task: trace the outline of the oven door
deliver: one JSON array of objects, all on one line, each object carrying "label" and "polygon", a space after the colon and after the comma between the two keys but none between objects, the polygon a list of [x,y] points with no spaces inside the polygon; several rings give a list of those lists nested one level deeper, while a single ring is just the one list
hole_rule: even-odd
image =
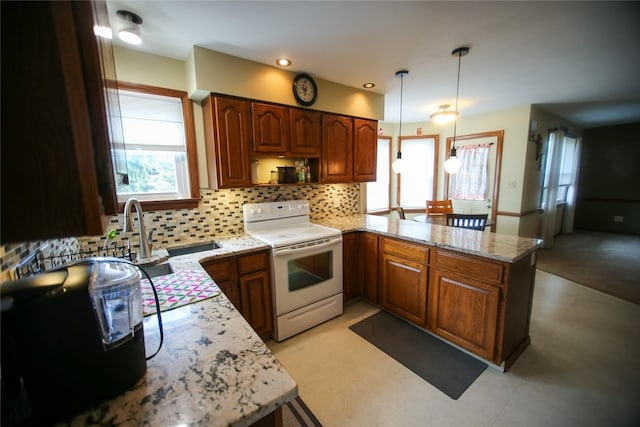
[{"label": "oven door", "polygon": [[281,315],[341,293],[343,289],[342,276],[342,236],[329,238],[280,248],[273,248],[273,267],[276,315]]}]

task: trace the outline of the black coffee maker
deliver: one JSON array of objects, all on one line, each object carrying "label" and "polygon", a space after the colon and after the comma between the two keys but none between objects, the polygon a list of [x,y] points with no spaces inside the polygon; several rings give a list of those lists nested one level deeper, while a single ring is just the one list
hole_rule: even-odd
[{"label": "black coffee maker", "polygon": [[4,283],[0,286],[2,341],[2,399],[17,398],[23,386],[32,412],[32,422],[40,425],[66,419],[117,395],[130,388],[145,374],[146,368],[140,278],[137,267],[125,260],[114,258],[91,258],[28,278]]}]

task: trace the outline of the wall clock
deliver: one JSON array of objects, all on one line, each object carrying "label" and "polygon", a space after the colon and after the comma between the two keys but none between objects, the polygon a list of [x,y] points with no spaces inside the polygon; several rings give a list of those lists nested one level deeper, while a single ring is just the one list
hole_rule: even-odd
[{"label": "wall clock", "polygon": [[296,76],[293,81],[293,94],[297,102],[301,105],[306,106],[310,106],[314,104],[317,98],[318,91],[317,86],[315,82],[312,77],[307,74],[302,73]]}]

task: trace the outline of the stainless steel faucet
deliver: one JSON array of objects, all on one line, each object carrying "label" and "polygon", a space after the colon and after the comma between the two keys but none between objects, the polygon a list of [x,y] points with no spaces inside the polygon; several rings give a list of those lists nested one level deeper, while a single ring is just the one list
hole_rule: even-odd
[{"label": "stainless steel faucet", "polygon": [[145,259],[150,257],[152,251],[150,241],[153,230],[152,230],[147,237],[145,230],[143,219],[143,211],[140,203],[136,198],[131,198],[126,201],[124,208],[124,223],[123,232],[133,231],[133,224],[131,218],[131,213],[132,205],[136,209],[139,228],[139,242],[140,250],[138,255],[138,259]]}]

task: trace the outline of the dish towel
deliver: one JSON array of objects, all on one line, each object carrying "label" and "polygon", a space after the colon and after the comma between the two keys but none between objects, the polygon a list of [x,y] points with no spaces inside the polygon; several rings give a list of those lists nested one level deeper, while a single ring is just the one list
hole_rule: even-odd
[{"label": "dish towel", "polygon": [[[185,272],[178,272],[153,278],[152,280],[158,294],[161,312],[165,311],[210,298],[220,295],[221,291],[212,279],[203,271],[189,271]],[[152,289],[148,279],[141,279],[143,314],[146,316],[153,314],[157,311]]]}]

